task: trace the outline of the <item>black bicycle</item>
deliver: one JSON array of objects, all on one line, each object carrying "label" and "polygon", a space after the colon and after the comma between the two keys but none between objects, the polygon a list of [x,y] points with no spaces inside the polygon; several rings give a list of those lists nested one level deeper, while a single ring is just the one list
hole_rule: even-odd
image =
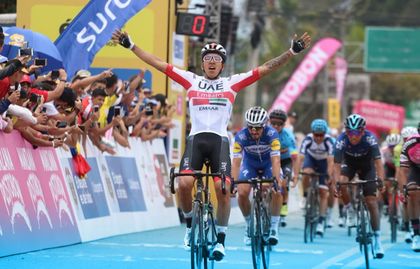
[{"label": "black bicycle", "polygon": [[364,254],[365,259],[366,269],[370,268],[369,267],[369,247],[371,253],[374,258],[376,258],[374,254],[372,242],[373,233],[372,228],[370,224],[370,218],[368,209],[366,204],[364,200],[363,189],[363,185],[370,183],[379,183],[380,180],[377,179],[373,180],[364,180],[356,179],[345,183],[337,183],[337,189],[339,190],[341,186],[356,186],[357,189],[356,194],[355,202],[356,206],[356,241],[359,245],[360,252]]},{"label": "black bicycle", "polygon": [[319,199],[319,176],[325,176],[325,174],[316,173],[310,173],[300,172],[299,175],[306,175],[310,177],[310,185],[309,189],[307,193],[307,197],[305,205],[304,226],[304,243],[308,243],[308,241],[312,242],[316,235],[316,228],[319,221],[319,208],[320,204]]},{"label": "black bicycle", "polygon": [[233,189],[235,185],[242,184],[250,184],[253,191],[253,198],[251,203],[250,228],[249,234],[251,238],[251,244],[253,265],[255,269],[261,268],[261,263],[264,269],[269,269],[270,253],[272,250],[272,246],[268,240],[271,224],[271,187],[264,188],[263,184],[268,183],[273,185],[275,192],[278,189],[275,177],[268,179],[264,179],[258,172],[258,177],[234,182],[232,183],[231,188]]},{"label": "black bicycle", "polygon": [[398,209],[398,181],[394,178],[387,178],[384,180],[391,183],[391,192],[387,198],[389,202],[388,203],[389,207],[388,208],[388,214],[391,232],[391,242],[395,244],[397,237],[397,227],[399,222]]},{"label": "black bicycle", "polygon": [[196,187],[195,198],[193,202],[193,210],[190,247],[191,259],[191,268],[193,269],[210,268],[214,268],[214,263],[215,259],[212,254],[212,252],[217,242],[217,237],[216,228],[213,210],[213,206],[210,199],[209,180],[210,177],[220,177],[222,180],[222,189],[223,193],[226,193],[225,176],[223,173],[209,173],[210,164],[208,160],[205,161],[206,172],[197,171],[182,173],[175,173],[175,169],[173,166],[170,171],[170,182],[171,192],[175,195],[175,190],[174,181],[175,177],[184,176],[194,176]]}]

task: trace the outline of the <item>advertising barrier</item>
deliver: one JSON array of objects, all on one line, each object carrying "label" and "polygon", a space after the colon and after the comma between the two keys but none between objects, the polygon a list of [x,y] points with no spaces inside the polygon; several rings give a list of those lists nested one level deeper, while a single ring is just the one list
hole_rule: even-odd
[{"label": "advertising barrier", "polygon": [[81,240],[78,229],[77,223],[69,197],[67,188],[60,168],[60,164],[53,149],[47,148],[40,148],[36,150],[16,132],[6,135],[0,132],[0,256],[4,256],[39,249],[48,248],[77,243]]}]

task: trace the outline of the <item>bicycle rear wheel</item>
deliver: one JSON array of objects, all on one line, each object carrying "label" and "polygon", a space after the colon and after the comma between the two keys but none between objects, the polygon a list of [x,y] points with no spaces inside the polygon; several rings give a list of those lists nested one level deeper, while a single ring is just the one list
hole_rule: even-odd
[{"label": "bicycle rear wheel", "polygon": [[262,239],[263,241],[262,235],[260,217],[259,207],[257,201],[256,202],[255,199],[252,201],[251,210],[250,233],[251,239],[251,243],[252,255],[253,265],[255,269],[261,269],[262,253],[263,248],[262,243]]},{"label": "bicycle rear wheel", "polygon": [[389,211],[389,216],[391,232],[391,243],[395,243],[397,238],[397,231],[398,219],[397,210],[396,199],[396,195],[394,192],[391,196],[392,202],[391,200]]},{"label": "bicycle rear wheel", "polygon": [[205,242],[204,236],[202,208],[201,203],[195,200],[193,207],[193,211],[191,237],[191,269],[201,269],[203,265],[203,261],[206,260],[206,255],[205,251],[207,250],[207,246],[203,245],[208,243]]},{"label": "bicycle rear wheel", "polygon": [[270,204],[268,203],[264,205],[266,206],[262,206],[260,212],[261,212],[262,224],[262,230],[263,234],[262,243],[262,260],[264,269],[268,269],[269,268],[270,260],[270,256],[272,248],[267,239],[270,233],[271,223]]}]

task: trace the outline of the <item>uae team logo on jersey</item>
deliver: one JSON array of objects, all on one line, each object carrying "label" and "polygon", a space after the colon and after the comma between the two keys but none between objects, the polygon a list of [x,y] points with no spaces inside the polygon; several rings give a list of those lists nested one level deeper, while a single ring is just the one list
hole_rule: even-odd
[{"label": "uae team logo on jersey", "polygon": [[192,105],[195,106],[200,106],[199,109],[199,111],[215,111],[219,110],[219,107],[222,106],[227,106],[227,104],[228,100],[223,98],[211,98],[207,99],[201,98],[194,98],[192,101]]}]

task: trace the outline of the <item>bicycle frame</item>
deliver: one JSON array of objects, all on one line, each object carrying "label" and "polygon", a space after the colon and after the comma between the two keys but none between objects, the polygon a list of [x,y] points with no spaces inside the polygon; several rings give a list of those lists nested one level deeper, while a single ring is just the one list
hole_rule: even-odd
[{"label": "bicycle frame", "polygon": [[299,175],[306,175],[310,177],[310,185],[309,190],[307,193],[307,197],[305,205],[304,236],[304,243],[308,243],[308,241],[312,242],[315,237],[316,233],[316,227],[318,223],[319,217],[319,177],[325,175],[318,173],[308,173],[300,172]]},{"label": "bicycle frame", "polygon": [[368,210],[364,199],[363,190],[363,185],[369,183],[378,182],[378,178],[374,180],[356,180],[344,183],[337,183],[337,190],[342,186],[348,185],[351,186],[357,186],[356,197],[356,205],[357,219],[356,230],[357,234],[356,236],[356,240],[359,244],[359,248],[362,253],[364,253],[366,268],[367,269],[369,268],[369,244],[371,251],[372,255],[375,259],[375,256],[373,251],[372,240],[373,234],[370,222],[370,218]]},{"label": "bicycle frame", "polygon": [[208,162],[205,162],[206,172],[197,171],[181,173],[175,173],[173,168],[171,168],[170,175],[170,181],[171,193],[175,193],[174,181],[175,177],[184,176],[192,176],[195,178],[196,190],[193,202],[193,216],[192,218],[190,250],[191,258],[191,268],[194,269],[209,268],[209,261],[210,263],[210,268],[214,268],[214,259],[211,255],[212,250],[216,244],[216,230],[212,204],[210,199],[209,180],[210,177],[222,177],[222,190],[225,194],[225,175],[221,173],[209,173],[210,166]]},{"label": "bicycle frame", "polygon": [[233,183],[232,186],[240,184],[247,184],[251,185],[253,192],[253,199],[251,205],[251,220],[250,227],[251,245],[253,265],[255,269],[261,268],[261,263],[264,269],[269,269],[270,253],[273,247],[266,241],[269,235],[271,223],[271,196],[270,189],[264,194],[263,185],[265,183],[272,183],[277,190],[276,180],[274,177],[270,179],[264,179],[260,177],[243,180]]}]

